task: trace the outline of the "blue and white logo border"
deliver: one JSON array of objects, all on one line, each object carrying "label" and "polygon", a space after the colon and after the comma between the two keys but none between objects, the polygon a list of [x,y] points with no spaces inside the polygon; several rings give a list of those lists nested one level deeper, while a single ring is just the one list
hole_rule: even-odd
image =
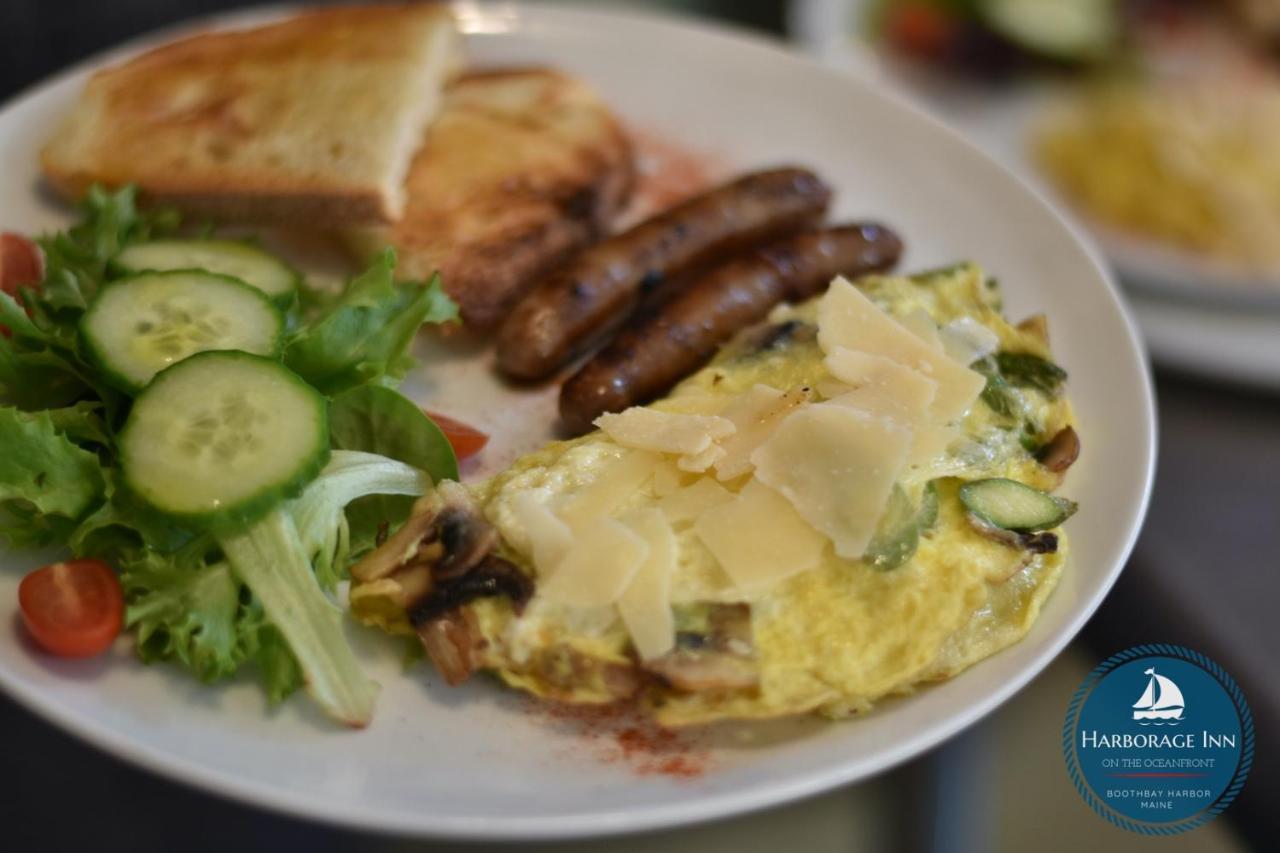
[{"label": "blue and white logo border", "polygon": [[[1197,651],[1178,645],[1158,643],[1134,646],[1111,656],[1093,670],[1073,696],[1069,705],[1063,729],[1063,749],[1069,776],[1087,805],[1116,826],[1145,835],[1160,836],[1174,835],[1196,828],[1217,816],[1232,803],[1244,785],[1254,759],[1254,726],[1251,713],[1242,692],[1232,677],[1217,663]],[[1216,679],[1229,695],[1239,715],[1242,735],[1241,757],[1234,776],[1223,792],[1210,807],[1189,818],[1171,823],[1153,823],[1137,821],[1117,812],[1094,793],[1084,778],[1076,758],[1074,741],[1080,711],[1086,699],[1101,680],[1117,667],[1132,660],[1148,656],[1161,656],[1179,658],[1201,667]]]}]

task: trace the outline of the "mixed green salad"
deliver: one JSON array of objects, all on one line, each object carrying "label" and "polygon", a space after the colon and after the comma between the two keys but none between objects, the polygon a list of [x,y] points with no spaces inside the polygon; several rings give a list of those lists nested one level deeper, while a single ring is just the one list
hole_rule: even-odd
[{"label": "mixed green salad", "polygon": [[[313,290],[296,270],[256,245],[184,229],[174,213],[138,210],[132,188],[111,193],[96,187],[86,198],[78,225],[38,241],[45,260],[39,283],[0,293],[0,532],[12,547],[64,546],[75,559],[54,565],[40,587],[63,604],[124,597],[123,619],[143,659],[171,661],[210,683],[250,667],[274,702],[303,686],[331,717],[356,726],[369,722],[377,690],[348,646],[332,594],[350,564],[407,517],[413,500],[441,478],[457,478],[457,458],[439,427],[394,388],[412,362],[407,352],[420,326],[456,321],[457,311],[436,279],[426,283],[395,281],[395,254],[388,249],[338,294]],[[58,635],[57,612],[31,623],[27,598],[39,599],[38,584],[23,582],[23,611],[42,645],[71,654],[88,652],[94,643]],[[89,563],[109,566],[118,578],[117,592],[76,581],[74,568]]]}]

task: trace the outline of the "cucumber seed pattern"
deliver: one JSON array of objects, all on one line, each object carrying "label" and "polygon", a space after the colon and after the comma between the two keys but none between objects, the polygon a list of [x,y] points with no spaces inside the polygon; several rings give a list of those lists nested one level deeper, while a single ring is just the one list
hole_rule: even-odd
[{"label": "cucumber seed pattern", "polygon": [[231,331],[232,323],[228,316],[215,310],[204,300],[175,298],[152,303],[148,316],[141,317],[135,324],[135,343],[140,355],[151,353],[166,365],[213,346]]},{"label": "cucumber seed pattern", "polygon": [[211,406],[192,413],[180,427],[179,448],[193,457],[207,455],[220,464],[234,466],[239,458],[256,454],[262,445],[255,430],[270,422],[269,414],[252,403],[245,394],[232,391],[225,394]]}]

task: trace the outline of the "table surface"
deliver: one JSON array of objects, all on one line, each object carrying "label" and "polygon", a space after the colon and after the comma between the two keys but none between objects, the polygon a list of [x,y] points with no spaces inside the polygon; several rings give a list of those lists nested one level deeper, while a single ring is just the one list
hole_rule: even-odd
[{"label": "table surface", "polygon": [[[1280,596],[1277,528],[1280,524],[1280,398],[1157,372],[1160,437],[1159,466],[1151,512],[1130,566],[1082,637],[1097,659],[1139,642],[1173,642],[1199,649],[1226,667],[1242,685],[1258,724],[1258,754],[1252,776],[1228,817],[1258,846],[1280,833],[1280,819],[1270,804],[1280,801],[1280,751],[1273,733],[1280,718],[1280,622],[1273,613]],[[0,815],[22,815],[17,831],[18,849],[81,847],[126,831],[130,850],[171,849],[175,838],[191,838],[191,827],[207,827],[196,847],[256,846],[332,850],[369,849],[368,840],[213,799],[143,773],[85,747],[0,696],[0,713],[5,773],[0,774]],[[24,36],[7,38],[0,54],[0,97],[6,97],[53,71],[92,52],[166,23],[236,5],[222,0],[115,0],[111,2],[7,0],[0,7],[0,32]],[[724,4],[739,22],[775,26],[782,17],[777,3]],[[891,778],[909,778],[926,761]]]}]

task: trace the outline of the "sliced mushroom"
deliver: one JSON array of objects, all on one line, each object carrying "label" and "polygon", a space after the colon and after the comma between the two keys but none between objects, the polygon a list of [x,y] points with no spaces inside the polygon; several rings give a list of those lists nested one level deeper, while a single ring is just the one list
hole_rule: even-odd
[{"label": "sliced mushroom", "polygon": [[965,514],[969,522],[977,532],[994,541],[1035,554],[1044,554],[1055,553],[1058,549],[1059,540],[1056,534],[1048,531],[1020,532],[1004,529],[988,523],[972,513]]},{"label": "sliced mushroom", "polygon": [[475,669],[478,653],[484,648],[484,640],[470,613],[464,610],[459,610],[428,621],[415,627],[427,653],[448,684],[455,686],[464,682]]},{"label": "sliced mushroom", "polygon": [[757,686],[759,678],[757,668],[752,660],[718,652],[689,652],[678,649],[660,658],[643,663],[644,669],[660,677],[676,689],[691,692],[718,690],[743,689]]},{"label": "sliced mushroom", "polygon": [[757,685],[759,677],[752,638],[749,607],[744,604],[714,605],[709,617],[709,630],[705,633],[681,632],[677,634],[676,648],[661,657],[643,662],[642,667],[677,689],[692,692],[751,688]]},{"label": "sliced mushroom", "polygon": [[1066,426],[1055,434],[1036,454],[1037,460],[1048,470],[1055,473],[1065,472],[1078,458],[1081,447],[1079,437],[1073,427]]},{"label": "sliced mushroom", "polygon": [[443,578],[436,577],[434,584],[424,597],[412,604],[409,610],[410,622],[417,626],[437,618],[477,598],[500,596],[509,597],[518,611],[533,593],[533,581],[512,563],[495,555],[488,555],[461,575]]},{"label": "sliced mushroom", "polygon": [[352,577],[361,582],[368,582],[389,576],[412,558],[416,553],[422,541],[428,534],[434,522],[435,494],[417,500],[410,516],[396,533],[387,538],[351,569]]},{"label": "sliced mushroom", "polygon": [[431,658],[450,684],[461,683],[475,667],[477,651],[484,647],[484,640],[464,604],[481,597],[508,596],[519,610],[533,593],[533,581],[510,562],[492,553],[500,540],[496,531],[486,520],[465,488],[447,480],[428,496],[418,501],[405,525],[352,569],[353,576],[364,584],[383,584],[382,595],[403,608]]},{"label": "sliced mushroom", "polygon": [[444,481],[430,494],[416,502],[410,517],[403,526],[353,568],[352,575],[360,581],[369,581],[388,576],[410,565],[425,565],[430,567],[432,577],[437,581],[460,577],[477,564],[496,547],[498,540],[497,532],[483,517],[467,490],[457,482]]}]

